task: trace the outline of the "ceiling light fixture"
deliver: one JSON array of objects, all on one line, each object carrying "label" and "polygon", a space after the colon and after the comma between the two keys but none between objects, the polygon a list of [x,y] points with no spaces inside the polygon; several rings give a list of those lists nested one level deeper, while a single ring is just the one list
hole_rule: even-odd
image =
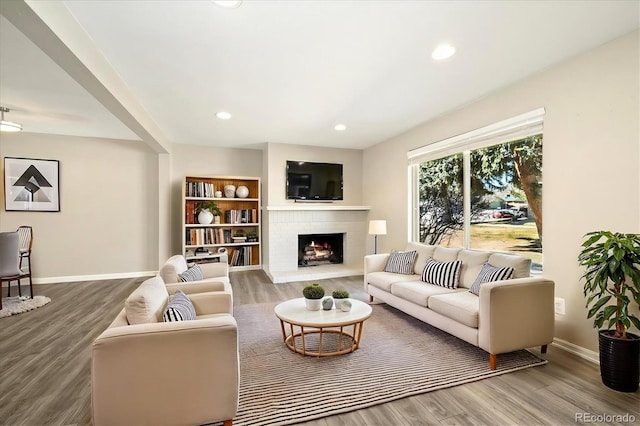
[{"label": "ceiling light fixture", "polygon": [[216,5],[220,7],[226,8],[228,9],[237,8],[242,4],[242,0],[212,0],[212,2]]},{"label": "ceiling light fixture", "polygon": [[9,108],[4,107],[0,107],[0,131],[9,132],[18,132],[23,130],[22,125],[14,122],[4,120],[4,112],[10,112]]},{"label": "ceiling light fixture", "polygon": [[334,126],[334,129],[337,131],[342,131],[346,130],[346,125],[342,124],[338,124]]},{"label": "ceiling light fixture", "polygon": [[443,60],[449,58],[454,55],[456,51],[455,47],[449,44],[442,44],[438,46],[434,50],[431,57],[435,60]]},{"label": "ceiling light fixture", "polygon": [[216,117],[222,120],[227,120],[231,118],[232,116],[230,113],[223,111],[216,113]]}]

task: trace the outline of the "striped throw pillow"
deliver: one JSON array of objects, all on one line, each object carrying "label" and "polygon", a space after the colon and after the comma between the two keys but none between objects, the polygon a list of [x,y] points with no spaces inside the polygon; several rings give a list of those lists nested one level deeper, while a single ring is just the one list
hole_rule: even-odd
[{"label": "striped throw pillow", "polygon": [[178,274],[178,281],[181,282],[199,281],[204,279],[202,271],[198,264],[194,264],[194,265],[188,268],[187,270],[180,274]]},{"label": "striped throw pillow", "polygon": [[493,266],[486,261],[478,275],[478,276],[468,291],[478,296],[479,296],[480,286],[485,283],[490,282],[509,279],[511,278],[514,272],[514,268],[510,267],[497,267]]},{"label": "striped throw pillow", "polygon": [[384,270],[385,272],[389,272],[402,274],[409,275],[413,274],[413,269],[415,261],[417,257],[417,251],[399,252],[401,251],[392,251],[390,255]]},{"label": "striped throw pillow", "polygon": [[452,289],[456,289],[458,287],[462,263],[462,261],[443,262],[439,262],[431,258],[430,257],[427,261],[423,270],[421,280],[428,283]]},{"label": "striped throw pillow", "polygon": [[170,322],[192,320],[196,320],[196,315],[194,307],[191,301],[181,290],[177,290],[164,311],[163,318],[165,322]]}]

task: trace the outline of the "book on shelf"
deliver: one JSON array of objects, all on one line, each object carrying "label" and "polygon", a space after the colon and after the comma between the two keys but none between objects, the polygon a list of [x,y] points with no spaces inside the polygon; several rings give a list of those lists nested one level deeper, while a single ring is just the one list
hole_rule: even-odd
[{"label": "book on shelf", "polygon": [[190,197],[213,198],[214,196],[215,189],[213,184],[208,182],[200,181],[187,181],[186,184],[186,196]]},{"label": "book on shelf", "polygon": [[231,254],[230,262],[230,266],[247,266],[252,265],[252,252],[251,247],[248,246],[244,247],[235,248]]},{"label": "book on shelf", "polygon": [[257,209],[231,209],[225,211],[225,222],[231,224],[257,223],[258,217]]}]

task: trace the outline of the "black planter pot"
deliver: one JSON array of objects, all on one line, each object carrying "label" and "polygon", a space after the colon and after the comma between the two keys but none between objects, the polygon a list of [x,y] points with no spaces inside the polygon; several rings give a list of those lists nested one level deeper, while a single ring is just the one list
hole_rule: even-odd
[{"label": "black planter pot", "polygon": [[599,353],[601,377],[604,384],[608,387],[615,390],[623,392],[635,392],[638,388],[640,376],[640,337],[631,333],[627,333],[627,339],[613,338],[614,330],[599,330]]}]

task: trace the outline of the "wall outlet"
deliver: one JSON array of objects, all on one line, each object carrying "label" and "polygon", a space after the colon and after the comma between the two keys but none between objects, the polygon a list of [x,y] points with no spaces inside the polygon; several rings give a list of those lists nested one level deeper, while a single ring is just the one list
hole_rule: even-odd
[{"label": "wall outlet", "polygon": [[554,300],[555,310],[555,314],[564,315],[565,315],[565,299],[556,297]]}]

